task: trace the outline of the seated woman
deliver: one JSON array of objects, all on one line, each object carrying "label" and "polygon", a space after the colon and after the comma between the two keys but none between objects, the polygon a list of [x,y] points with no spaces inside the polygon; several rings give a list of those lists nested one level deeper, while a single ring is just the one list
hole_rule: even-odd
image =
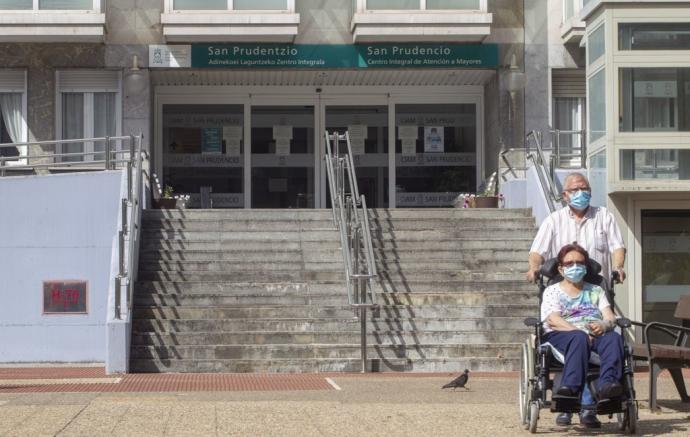
[{"label": "seated woman", "polygon": [[622,395],[624,389],[621,385],[623,356],[623,338],[613,330],[616,319],[608,301],[604,290],[599,286],[584,282],[589,257],[587,251],[574,243],[563,247],[558,254],[559,270],[564,280],[545,289],[541,309],[541,318],[544,323],[544,341],[548,342],[564,355],[564,366],[561,384],[556,393],[563,396],[579,396],[583,389],[591,350],[600,356],[600,375],[597,388],[599,399],[615,398]]}]

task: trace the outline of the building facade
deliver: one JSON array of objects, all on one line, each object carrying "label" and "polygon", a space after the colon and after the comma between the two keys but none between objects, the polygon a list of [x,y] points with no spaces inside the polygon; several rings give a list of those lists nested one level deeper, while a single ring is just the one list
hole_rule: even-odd
[{"label": "building facade", "polygon": [[[372,207],[434,207],[451,205],[458,193],[474,192],[499,165],[499,151],[523,148],[526,133],[542,131],[546,146],[557,150],[559,168],[583,168],[582,154],[594,188],[596,204],[609,206],[616,213],[628,244],[630,281],[618,295],[621,308],[636,319],[669,318],[669,306],[690,280],[670,272],[684,270],[690,248],[684,239],[689,227],[687,150],[690,146],[685,107],[688,42],[684,33],[690,21],[690,1],[536,0],[175,0],[0,0],[0,143],[126,135],[142,132],[157,177],[177,193],[191,195],[190,206],[198,205],[200,190],[209,189],[215,208],[323,208],[329,205],[323,159],[326,130],[350,131],[361,188]],[[87,151],[97,161],[105,146],[97,141],[61,145],[17,147],[15,163],[45,160],[55,153],[70,161],[69,153]]]}]

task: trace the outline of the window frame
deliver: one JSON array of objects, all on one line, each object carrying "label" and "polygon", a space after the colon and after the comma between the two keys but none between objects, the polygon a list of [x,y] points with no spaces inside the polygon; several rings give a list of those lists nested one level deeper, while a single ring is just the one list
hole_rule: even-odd
[{"label": "window frame", "polygon": [[32,7],[29,9],[4,9],[0,8],[4,13],[28,13],[26,12],[41,13],[66,12],[73,13],[101,13],[102,9],[104,9],[102,3],[105,0],[91,0],[93,7],[90,9],[44,9],[40,8],[40,0],[32,0]]},{"label": "window frame", "polygon": [[477,12],[486,13],[488,10],[488,0],[479,0],[479,9],[427,9],[427,0],[419,0],[420,4],[420,9],[367,9],[367,0],[356,0],[356,12],[363,13],[435,13],[452,11],[458,13],[479,13]]},{"label": "window frame", "polygon": [[[80,93],[84,94],[84,129],[83,138],[94,138],[94,94],[111,92],[115,93],[115,136],[122,136],[122,130],[123,105],[122,96],[122,72],[118,71],[118,79],[116,87],[104,87],[90,86],[63,88],[60,85],[60,73],[71,70],[57,70],[55,88],[56,95],[55,102],[55,136],[56,140],[62,140],[62,93]],[[84,149],[81,153],[89,153],[94,152],[94,142],[84,142]],[[85,162],[94,161],[95,155],[85,155],[79,162]],[[56,153],[60,154],[63,153],[63,144],[56,144]]]},{"label": "window frame", "polygon": [[[3,85],[0,81],[0,93],[22,93],[22,128],[21,137],[18,142],[28,142],[28,73],[26,69],[0,68],[0,71],[21,71],[23,74],[23,83],[22,87],[18,87]],[[9,161],[5,161],[5,166],[23,165],[27,165],[28,147],[26,146],[19,146],[19,155],[17,160]]]},{"label": "window frame", "polygon": [[238,10],[234,9],[234,0],[226,0],[226,8],[217,10],[211,9],[174,9],[174,0],[164,0],[164,13],[209,13],[213,12],[240,13],[254,13],[256,14],[267,13],[271,14],[276,13],[295,13],[295,0],[286,0],[287,4],[287,9],[254,9],[256,10],[244,9]]}]

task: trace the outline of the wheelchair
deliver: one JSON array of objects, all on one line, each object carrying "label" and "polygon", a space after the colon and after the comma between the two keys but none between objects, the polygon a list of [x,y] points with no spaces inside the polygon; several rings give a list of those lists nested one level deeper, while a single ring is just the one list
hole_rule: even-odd
[{"label": "wheelchair", "polygon": [[[536,433],[540,409],[549,407],[551,412],[562,413],[578,413],[581,409],[579,397],[567,397],[556,395],[554,387],[559,388],[563,370],[562,355],[547,343],[542,342],[543,330],[540,318],[528,318],[524,320],[526,326],[534,328],[534,332],[522,345],[521,365],[519,391],[519,402],[520,416],[523,427],[532,433]],[[632,348],[626,343],[624,334],[623,379],[621,383],[623,387],[623,396],[619,399],[598,399],[596,387],[599,376],[598,357],[596,353],[591,353],[586,382],[596,403],[596,415],[608,415],[610,419],[616,414],[618,430],[627,434],[634,434],[637,427],[638,414],[633,381],[633,369]],[[600,275],[601,267],[596,261],[590,259],[584,281],[603,287],[613,310],[614,307],[614,283],[618,280],[617,271],[613,274],[609,283]],[[551,259],[544,263],[537,275],[540,309],[545,288],[550,285],[559,282],[563,279],[558,271],[558,259]],[[630,319],[618,318],[616,323],[621,332],[631,326]]]}]

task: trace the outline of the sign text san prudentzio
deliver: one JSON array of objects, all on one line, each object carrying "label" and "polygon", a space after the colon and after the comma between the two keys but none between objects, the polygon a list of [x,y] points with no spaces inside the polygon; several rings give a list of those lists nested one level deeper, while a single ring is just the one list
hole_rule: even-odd
[{"label": "sign text san prudentzio", "polygon": [[498,53],[497,46],[493,44],[437,44],[426,43],[420,44],[321,45],[277,44],[196,44],[192,46],[192,67],[199,68],[217,67],[234,68],[274,67],[283,68],[394,68],[400,67],[413,68],[453,67],[478,68],[495,68],[498,64]]}]

